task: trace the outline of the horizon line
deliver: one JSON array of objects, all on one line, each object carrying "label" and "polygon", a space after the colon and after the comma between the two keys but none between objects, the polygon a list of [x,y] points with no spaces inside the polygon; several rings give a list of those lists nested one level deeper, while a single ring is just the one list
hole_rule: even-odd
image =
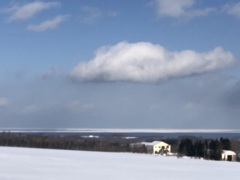
[{"label": "horizon line", "polygon": [[240,133],[240,129],[217,129],[195,128],[197,129],[191,128],[175,128],[177,129],[171,128],[0,128],[0,132],[16,132],[14,133],[21,132],[70,132],[89,133],[138,133]]}]

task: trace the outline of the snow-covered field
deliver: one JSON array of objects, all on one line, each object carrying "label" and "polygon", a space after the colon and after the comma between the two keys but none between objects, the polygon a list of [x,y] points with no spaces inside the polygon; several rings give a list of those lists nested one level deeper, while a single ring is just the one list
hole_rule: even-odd
[{"label": "snow-covered field", "polygon": [[0,147],[0,179],[4,180],[80,180],[146,180],[165,179],[184,180],[221,179],[225,180],[228,179],[234,180],[239,178],[240,163],[236,162],[223,162],[200,160],[182,158],[158,156],[142,154],[120,153],[89,152],[81,151],[48,150],[42,149],[18,148]]}]

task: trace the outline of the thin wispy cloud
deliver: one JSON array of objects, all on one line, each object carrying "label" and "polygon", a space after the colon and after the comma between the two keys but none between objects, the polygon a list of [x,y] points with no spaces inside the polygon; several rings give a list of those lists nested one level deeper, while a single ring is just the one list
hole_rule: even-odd
[{"label": "thin wispy cloud", "polygon": [[81,102],[77,101],[73,101],[73,102],[68,103],[66,106],[67,109],[72,112],[79,113],[85,112],[89,111],[94,108],[94,105],[92,104],[85,104]]},{"label": "thin wispy cloud", "polygon": [[235,17],[240,18],[240,2],[237,2],[239,3],[225,5],[223,9],[224,12],[230,15],[237,16]]},{"label": "thin wispy cloud", "polygon": [[81,81],[121,81],[154,83],[164,81],[174,78],[189,76],[197,74],[203,74],[227,67],[233,64],[236,60],[233,54],[220,47],[218,47],[208,52],[200,53],[192,50],[178,51],[169,51],[162,46],[153,44],[146,42],[133,43],[121,42],[113,46],[103,47],[97,50],[95,57],[89,61],[81,63],[74,68],[70,74],[72,78]]},{"label": "thin wispy cloud", "polygon": [[41,75],[41,79],[44,80],[49,80],[55,77],[56,76],[56,72],[55,68],[51,67],[53,68],[49,68],[51,69]]},{"label": "thin wispy cloud", "polygon": [[195,0],[156,0],[155,3],[158,18],[170,17],[173,18],[186,18],[190,19],[196,17],[202,16],[206,16],[208,15],[215,10],[214,8],[196,9],[195,10],[194,6],[196,2]]},{"label": "thin wispy cloud", "polygon": [[33,2],[27,3],[22,5],[16,4],[15,4],[10,7],[4,9],[3,12],[7,14],[9,14],[8,20],[9,22],[16,21],[20,21],[32,18],[33,17],[43,11],[48,9],[60,7],[62,5],[58,2],[49,2],[39,1],[35,1]]},{"label": "thin wispy cloud", "polygon": [[42,32],[48,30],[57,28],[59,25],[67,19],[68,15],[59,15],[55,17],[55,18],[41,22],[40,24],[32,24],[27,27],[28,30],[38,32]]},{"label": "thin wispy cloud", "polygon": [[20,111],[20,114],[30,114],[35,113],[40,110],[39,109],[36,105],[30,105],[28,106],[23,107]]},{"label": "thin wispy cloud", "polygon": [[81,18],[84,23],[91,24],[105,17],[113,17],[117,16],[117,13],[113,11],[109,11],[105,12],[100,9],[100,8],[88,6],[82,6],[81,9]]},{"label": "thin wispy cloud", "polygon": [[0,97],[0,108],[7,106],[10,102],[7,98],[3,97]]}]

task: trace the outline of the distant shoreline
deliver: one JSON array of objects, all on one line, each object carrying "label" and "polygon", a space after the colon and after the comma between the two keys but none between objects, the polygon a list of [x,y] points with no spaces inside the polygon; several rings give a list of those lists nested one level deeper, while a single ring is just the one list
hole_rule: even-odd
[{"label": "distant shoreline", "polygon": [[112,129],[90,128],[58,128],[54,129],[48,128],[50,129],[36,128],[1,128],[0,131],[1,133],[5,132],[14,133],[39,134],[54,135],[86,135],[109,136],[117,136],[140,137],[148,137],[150,136],[169,137],[194,136],[198,137],[213,138],[224,137],[233,138],[239,137],[240,139],[240,130],[238,129]]}]

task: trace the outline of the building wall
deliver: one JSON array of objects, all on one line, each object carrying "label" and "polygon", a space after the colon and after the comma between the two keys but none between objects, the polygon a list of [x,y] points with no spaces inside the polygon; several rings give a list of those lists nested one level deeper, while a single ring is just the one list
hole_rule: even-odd
[{"label": "building wall", "polygon": [[168,150],[166,151],[171,152],[171,146],[169,144],[162,142],[159,143],[153,146],[153,153],[158,153],[162,150]]},{"label": "building wall", "polygon": [[228,154],[222,154],[222,160],[227,161],[236,161],[236,155]]}]

